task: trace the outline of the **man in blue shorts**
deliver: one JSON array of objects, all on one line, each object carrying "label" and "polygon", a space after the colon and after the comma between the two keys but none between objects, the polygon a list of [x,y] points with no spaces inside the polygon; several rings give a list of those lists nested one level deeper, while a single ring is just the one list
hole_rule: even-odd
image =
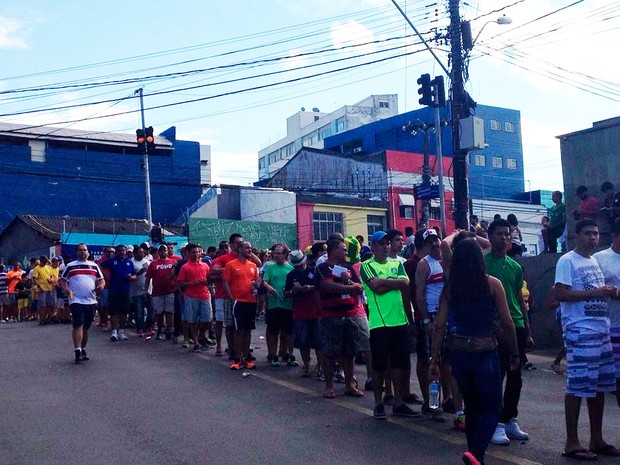
[{"label": "man in blue shorts", "polygon": [[75,363],[79,364],[82,360],[89,360],[85,350],[88,339],[88,332],[93,320],[97,305],[96,294],[103,290],[105,282],[102,272],[98,265],[94,262],[87,260],[89,254],[86,244],[81,243],[77,245],[77,260],[69,263],[65,268],[59,282],[59,286],[69,298],[70,308],[72,316],[74,351]]},{"label": "man in blue shorts", "polygon": [[132,261],[126,257],[126,247],[123,245],[118,245],[115,252],[115,256],[105,261],[100,264],[101,268],[109,270],[110,276],[110,283],[108,300],[109,308],[109,314],[112,328],[111,341],[124,340],[128,339],[124,331],[127,315],[130,309],[130,296],[131,284],[136,278]]}]

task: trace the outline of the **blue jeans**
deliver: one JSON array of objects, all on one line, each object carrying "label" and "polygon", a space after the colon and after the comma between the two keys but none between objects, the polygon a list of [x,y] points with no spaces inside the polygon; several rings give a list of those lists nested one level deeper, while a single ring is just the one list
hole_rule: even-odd
[{"label": "blue jeans", "polygon": [[138,295],[131,297],[131,302],[132,308],[135,314],[136,331],[144,331],[145,327],[145,299],[143,295]]},{"label": "blue jeans", "polygon": [[483,462],[485,452],[498,424],[502,408],[502,387],[500,369],[498,356],[496,351],[488,352],[467,352],[451,350],[450,355],[452,372],[461,391],[465,405],[466,417],[466,433],[468,449],[479,461]]}]

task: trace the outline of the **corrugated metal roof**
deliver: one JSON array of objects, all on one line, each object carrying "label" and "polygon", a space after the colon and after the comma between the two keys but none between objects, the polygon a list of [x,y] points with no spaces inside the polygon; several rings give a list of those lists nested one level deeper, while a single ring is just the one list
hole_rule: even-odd
[{"label": "corrugated metal roof", "polygon": [[[52,239],[56,240],[60,239],[61,233],[65,232],[105,234],[116,234],[118,233],[140,235],[149,235],[150,231],[150,227],[145,219],[113,219],[107,218],[63,217],[28,215],[19,215],[15,218],[20,220],[38,232]],[[172,226],[163,226],[163,234],[169,235],[177,236],[182,234],[182,227]]]},{"label": "corrugated metal roof", "polygon": [[[0,136],[31,139],[46,140],[58,140],[80,142],[87,142],[112,145],[118,145],[136,147],[136,143],[135,134],[128,134],[94,131],[90,131],[69,129],[46,126],[31,126],[0,122]],[[172,148],[172,142],[161,136],[155,136],[155,142],[158,147],[164,148]]]}]

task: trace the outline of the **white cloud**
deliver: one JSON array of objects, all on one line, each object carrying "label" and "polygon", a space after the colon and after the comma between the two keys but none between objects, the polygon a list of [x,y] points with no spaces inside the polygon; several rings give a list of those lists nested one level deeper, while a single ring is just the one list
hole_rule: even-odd
[{"label": "white cloud", "polygon": [[24,49],[28,47],[24,37],[25,33],[23,23],[17,20],[10,18],[0,16],[0,48],[15,48]]},{"label": "white cloud", "polygon": [[[350,20],[345,23],[335,24],[331,29],[331,40],[334,47],[340,47],[366,43],[374,40],[374,32],[363,25],[354,20]],[[374,44],[370,44],[359,48],[365,53],[369,53],[375,50]],[[358,48],[355,53],[359,53]]]},{"label": "white cloud", "polygon": [[239,152],[224,152],[211,149],[212,163],[212,184],[226,184],[249,185],[258,180],[257,153]]}]

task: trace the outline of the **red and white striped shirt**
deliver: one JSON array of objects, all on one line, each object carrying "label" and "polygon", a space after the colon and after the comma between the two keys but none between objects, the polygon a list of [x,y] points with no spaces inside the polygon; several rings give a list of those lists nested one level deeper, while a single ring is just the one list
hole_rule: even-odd
[{"label": "red and white striped shirt", "polygon": [[70,290],[73,294],[69,302],[70,304],[75,303],[86,305],[90,305],[97,304],[96,292],[95,291],[97,282],[104,278],[103,274],[100,268],[95,262],[89,261],[80,261],[76,260],[69,263],[65,268],[60,279],[66,281]]}]

